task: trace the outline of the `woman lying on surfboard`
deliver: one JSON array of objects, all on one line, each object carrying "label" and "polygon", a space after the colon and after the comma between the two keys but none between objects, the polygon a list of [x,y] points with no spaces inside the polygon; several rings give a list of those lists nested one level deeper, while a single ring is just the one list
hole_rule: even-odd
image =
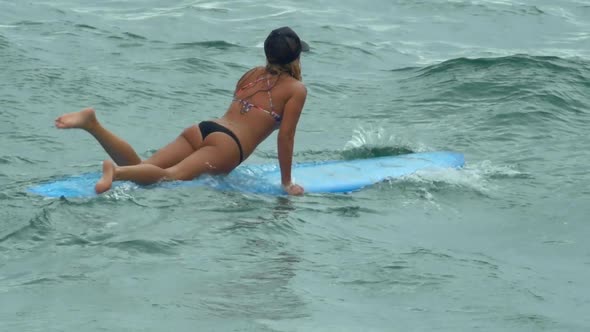
[{"label": "woman lying on surfboard", "polygon": [[112,159],[103,161],[103,174],[95,186],[96,193],[102,193],[110,189],[113,181],[120,180],[127,180],[143,185],[152,184],[164,180],[191,180],[203,174],[228,174],[250,155],[256,147],[278,128],[278,156],[283,188],[289,195],[301,195],[305,191],[302,187],[292,182],[291,173],[295,132],[307,95],[307,91],[301,80],[300,54],[302,50],[302,43],[296,33],[287,26],[272,31],[265,40],[264,47],[267,63],[265,67],[256,67],[245,73],[237,83],[232,101],[226,113],[220,118],[193,125],[187,128],[173,141],[146,160],[142,160],[128,143],[115,135],[102,126],[97,119],[93,109],[85,109],[81,111],[62,115],[54,121],[57,128],[79,128],[85,130],[94,136]]}]

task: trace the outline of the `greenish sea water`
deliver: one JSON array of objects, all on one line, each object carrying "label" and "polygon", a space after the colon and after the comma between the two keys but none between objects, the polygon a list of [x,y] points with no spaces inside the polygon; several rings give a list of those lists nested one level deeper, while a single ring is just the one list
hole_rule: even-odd
[{"label": "greenish sea water", "polygon": [[[492,0],[254,1],[145,0],[141,1],[0,1],[0,314],[0,331],[588,331],[590,306],[590,171],[590,2],[586,0]],[[98,170],[105,154],[90,136],[80,131],[59,131],[52,127],[55,116],[93,105],[105,125],[130,142],[145,158],[172,139],[186,126],[221,115],[229,104],[235,82],[248,67],[264,63],[262,44],[270,29],[285,25],[293,27],[312,48],[302,57],[303,75],[310,94],[297,133],[295,161],[365,158],[423,151],[450,150],[464,152],[467,164],[464,169],[424,173],[384,183],[350,194],[281,198],[190,188],[114,192],[86,200],[45,199],[25,192],[29,186],[58,177]],[[276,162],[275,136],[270,137],[246,163]]]}]

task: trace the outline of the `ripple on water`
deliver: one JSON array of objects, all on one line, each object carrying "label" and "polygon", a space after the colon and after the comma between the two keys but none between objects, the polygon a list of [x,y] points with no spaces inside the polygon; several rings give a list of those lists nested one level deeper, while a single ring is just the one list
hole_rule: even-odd
[{"label": "ripple on water", "polygon": [[156,255],[173,256],[177,254],[177,248],[181,243],[174,240],[159,240],[137,239],[130,239],[132,240],[110,241],[100,244],[103,246],[119,249],[133,255],[140,255],[144,254],[152,256]]}]

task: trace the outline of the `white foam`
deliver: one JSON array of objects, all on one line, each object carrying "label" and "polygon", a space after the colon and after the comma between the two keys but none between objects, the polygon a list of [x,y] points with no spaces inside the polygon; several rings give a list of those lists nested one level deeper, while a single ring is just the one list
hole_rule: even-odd
[{"label": "white foam", "polygon": [[430,150],[423,144],[410,141],[402,137],[391,134],[381,127],[360,127],[353,131],[353,136],[345,145],[344,150],[362,148],[381,148],[385,147],[404,148],[416,152],[424,152]]},{"label": "white foam", "polygon": [[485,195],[491,195],[500,187],[491,180],[498,178],[511,178],[528,177],[529,175],[516,169],[510,165],[497,165],[488,160],[472,164],[468,162],[464,168],[458,169],[422,170],[403,178],[403,181],[431,184],[440,183],[460,188],[472,190]]}]

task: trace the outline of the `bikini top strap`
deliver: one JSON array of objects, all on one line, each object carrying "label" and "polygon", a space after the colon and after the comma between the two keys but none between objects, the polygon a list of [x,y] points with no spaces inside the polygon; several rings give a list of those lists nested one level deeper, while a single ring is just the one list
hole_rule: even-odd
[{"label": "bikini top strap", "polygon": [[268,78],[266,75],[262,75],[264,76],[261,76],[255,80],[249,83],[239,87],[237,87],[234,93],[235,96],[238,92],[239,92],[243,91],[249,88],[266,79],[268,80]]},{"label": "bikini top strap", "polygon": [[272,111],[274,114],[274,109],[271,92],[270,76],[271,75],[267,76],[267,91],[269,99],[271,113]]},{"label": "bikini top strap", "polygon": [[236,92],[239,88],[241,83],[245,80],[246,80],[256,71],[257,67],[255,67],[244,73],[237,82],[236,85],[235,90]]}]

